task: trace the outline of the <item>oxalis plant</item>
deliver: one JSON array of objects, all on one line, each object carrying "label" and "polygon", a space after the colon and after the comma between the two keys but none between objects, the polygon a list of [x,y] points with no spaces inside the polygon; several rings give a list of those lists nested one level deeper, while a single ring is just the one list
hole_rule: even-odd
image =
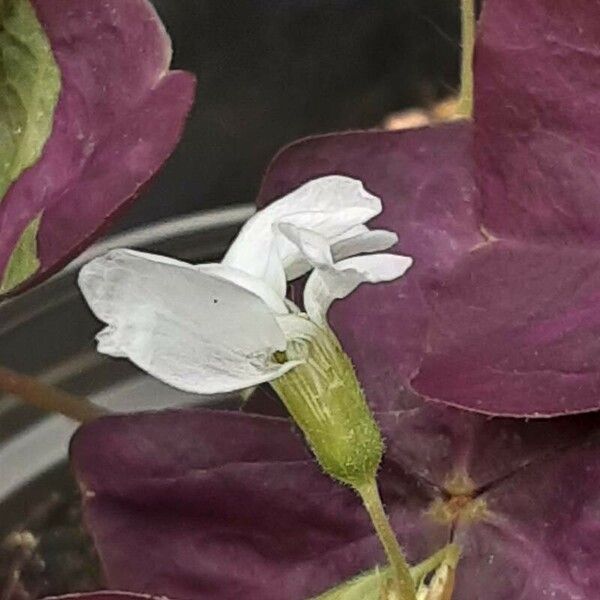
[{"label": "oxalis plant", "polygon": [[[109,591],[91,595],[97,600],[123,600],[141,593],[184,600],[356,600],[596,600],[600,589],[600,426],[596,413],[600,405],[600,258],[599,144],[594,117],[600,104],[594,77],[600,66],[600,14],[593,0],[572,0],[567,6],[546,0],[486,0],[476,30],[474,5],[464,0],[462,86],[453,121],[413,130],[354,132],[303,140],[284,149],[269,167],[258,198],[259,212],[246,223],[220,264],[195,265],[129,250],[116,250],[84,266],[78,279],[84,297],[105,328],[98,335],[98,351],[130,361],[175,387],[199,394],[254,389],[243,411],[185,410],[115,416],[19,374],[0,370],[0,386],[27,400],[86,422],[72,440],[71,463],[82,492],[85,519],[101,559]],[[1,92],[0,266],[3,293],[16,293],[51,273],[83,247],[159,167],[176,143],[193,96],[193,77],[168,70],[171,48],[157,16],[143,0],[4,0],[0,2]],[[273,416],[280,402],[289,416]]]}]

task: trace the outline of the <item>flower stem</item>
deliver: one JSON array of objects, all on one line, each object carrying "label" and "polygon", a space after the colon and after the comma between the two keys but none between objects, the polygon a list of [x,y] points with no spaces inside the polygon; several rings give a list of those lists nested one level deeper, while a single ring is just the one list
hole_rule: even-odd
[{"label": "flower stem", "polygon": [[449,544],[420,563],[411,568],[411,575],[415,583],[418,584],[427,576],[438,568],[441,564],[445,562],[449,563],[455,569],[460,557],[460,552],[458,548],[455,544]]},{"label": "flower stem", "polygon": [[373,480],[356,488],[371,519],[375,530],[385,550],[390,566],[395,588],[398,594],[399,600],[416,600],[415,587],[407,561],[392,529],[381,500],[376,480]]},{"label": "flower stem", "polygon": [[43,383],[32,377],[20,374],[0,366],[0,392],[8,393],[16,396],[24,402],[46,411],[59,413],[71,419],[82,423],[90,421],[108,413],[106,410],[94,404],[86,398],[76,396]]},{"label": "flower stem", "polygon": [[461,27],[462,47],[461,70],[461,89],[457,111],[457,116],[471,119],[473,112],[473,93],[474,89],[473,76],[473,61],[476,32],[476,11],[475,4],[476,0],[461,0]]}]

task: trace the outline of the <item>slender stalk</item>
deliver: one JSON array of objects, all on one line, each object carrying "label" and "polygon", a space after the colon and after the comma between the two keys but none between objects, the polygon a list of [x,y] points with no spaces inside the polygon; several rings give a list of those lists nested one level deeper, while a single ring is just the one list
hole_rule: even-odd
[{"label": "slender stalk", "polygon": [[437,569],[442,563],[447,562],[454,568],[456,567],[460,556],[460,552],[457,546],[453,544],[449,544],[434,554],[415,566],[411,567],[411,575],[415,584],[419,584],[425,577]]},{"label": "slender stalk", "polygon": [[382,503],[376,481],[372,481],[356,488],[372,521],[375,530],[385,550],[391,570],[394,585],[399,595],[399,600],[416,600],[415,587],[408,563],[392,529]]},{"label": "slender stalk", "polygon": [[46,411],[59,413],[73,420],[83,423],[93,420],[108,412],[85,398],[73,395],[61,390],[45,384],[32,377],[20,374],[0,366],[0,392],[8,393],[16,396],[24,402]]},{"label": "slender stalk", "polygon": [[462,47],[461,70],[461,89],[457,111],[458,117],[471,118],[473,113],[473,93],[474,89],[473,78],[473,61],[476,32],[476,9],[475,4],[476,0],[461,0],[461,27]]}]

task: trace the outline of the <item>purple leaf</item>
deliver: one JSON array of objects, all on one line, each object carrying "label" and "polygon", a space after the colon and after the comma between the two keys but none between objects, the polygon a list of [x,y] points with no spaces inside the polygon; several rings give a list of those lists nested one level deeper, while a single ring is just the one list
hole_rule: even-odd
[{"label": "purple leaf", "polygon": [[595,75],[600,68],[600,15],[597,4],[588,0],[571,0],[567,6],[550,0],[486,0],[480,21],[475,66],[476,85],[475,104],[476,134],[475,141],[478,178],[482,193],[481,211],[483,225],[495,235],[550,242],[598,246],[600,238],[600,125],[596,117],[600,109],[600,94]]},{"label": "purple leaf", "polygon": [[497,412],[499,407],[508,414],[550,415],[597,410],[599,401],[600,375],[597,362],[600,355],[600,254],[574,249],[503,241],[483,246],[472,252],[442,281],[432,284],[427,294],[431,311],[427,336],[428,350],[412,383],[413,387],[426,396],[443,398],[445,402],[481,412]]},{"label": "purple leaf", "polygon": [[[429,313],[421,288],[421,280],[428,281],[438,272],[446,272],[472,247],[484,240],[477,227],[471,198],[474,192],[469,145],[471,138],[469,125],[457,124],[438,128],[399,132],[365,132],[320,137],[293,145],[275,158],[264,181],[258,204],[263,205],[313,178],[333,172],[360,178],[368,190],[384,199],[384,211],[372,224],[396,230],[400,238],[399,250],[414,257],[415,263],[407,276],[393,283],[362,287],[345,301],[336,304],[331,313],[332,325],[357,368],[359,378],[366,390],[369,401],[379,410],[400,408],[409,377],[418,367],[423,353]],[[377,306],[376,312],[366,308]]]},{"label": "purple leaf", "polygon": [[[73,440],[71,459],[84,494],[85,513],[112,588],[165,595],[184,600],[227,600],[242,597],[252,600],[304,600],[385,560],[355,495],[321,474],[287,420],[239,413],[195,410],[104,418],[82,428]],[[377,414],[389,447],[380,476],[382,493],[396,531],[412,562],[421,560],[455,536],[464,549],[454,600],[507,600],[519,590],[521,600],[537,600],[546,596],[564,600],[592,600],[600,582],[600,545],[596,544],[600,473],[598,423],[594,418],[565,418],[533,423],[484,417],[437,406],[423,406],[412,410]]]},{"label": "purple leaf", "polygon": [[415,257],[415,265],[402,280],[383,286],[366,286],[333,307],[330,320],[354,362],[371,404],[378,410],[404,407],[406,394],[411,391],[434,400],[488,414],[512,416],[552,416],[600,409],[600,270],[600,214],[600,131],[589,119],[600,99],[593,80],[600,63],[597,43],[600,21],[594,4],[580,0],[561,8],[546,0],[486,0],[476,50],[476,109],[474,123],[400,132],[367,132],[326,136],[293,144],[274,159],[263,184],[258,203],[262,206],[309,179],[338,172],[363,180],[368,189],[383,198],[384,210],[376,225],[396,230],[400,239],[397,251]]},{"label": "purple leaf", "polygon": [[[455,540],[464,548],[464,560],[457,573],[457,588],[464,599],[479,598],[519,598],[525,600],[552,598],[556,600],[596,600],[600,586],[600,527],[598,519],[600,464],[598,453],[600,446],[597,438],[593,441],[553,455],[552,459],[532,464],[505,481],[493,487],[482,496],[490,513],[481,523],[459,524]],[[494,589],[504,589],[504,595],[491,593]]]},{"label": "purple leaf", "polygon": [[449,269],[469,248],[485,239],[478,229],[472,201],[475,190],[472,159],[470,155],[471,124],[457,123],[436,128],[390,132],[360,132],[329,135],[309,139],[290,145],[276,156],[264,180],[258,201],[259,207],[267,204],[310,179],[334,172],[355,177],[360,175],[369,190],[386,201],[383,213],[370,223],[385,227],[394,224],[401,239],[401,246],[417,259],[416,270],[429,272]]},{"label": "purple leaf", "polygon": [[195,82],[192,74],[168,71],[171,57],[170,40],[151,4],[146,0],[54,0],[50,2],[33,0],[38,17],[47,35],[61,72],[62,86],[51,135],[38,162],[28,170],[13,184],[0,204],[0,274],[4,269],[24,229],[40,214],[41,218],[37,239],[39,269],[27,285],[51,274],[85,247],[113,217],[131,201],[171,154],[181,134],[185,119],[193,100]]},{"label": "purple leaf", "polygon": [[[72,449],[73,464],[83,490],[86,515],[112,588],[169,595],[183,599],[303,600],[384,559],[356,495],[333,482],[318,469],[287,420],[228,412],[185,411],[103,419],[84,429],[75,437]],[[444,544],[447,534],[444,527],[423,522],[419,510],[433,499],[433,486],[398,471],[390,494],[401,499],[392,514],[411,556],[421,556]]]}]

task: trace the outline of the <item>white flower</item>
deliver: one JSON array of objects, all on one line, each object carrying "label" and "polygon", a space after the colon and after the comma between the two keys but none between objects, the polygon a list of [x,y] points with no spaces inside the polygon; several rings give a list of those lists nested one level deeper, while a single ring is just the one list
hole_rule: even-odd
[{"label": "white flower", "polygon": [[[333,300],[346,296],[363,282],[389,281],[400,277],[412,264],[411,258],[392,254],[363,255],[389,248],[397,241],[395,234],[385,231],[370,231],[364,224],[382,211],[380,200],[367,192],[359,181],[344,176],[328,176],[310,182],[255,214],[244,226],[221,263],[193,265],[172,259],[130,250],[115,250],[89,263],[80,272],[79,285],[93,313],[108,326],[97,336],[99,351],[115,357],[126,357],[145,371],[173,386],[189,392],[208,394],[238,390],[276,379],[303,362],[301,358],[279,361],[275,355],[285,352],[291,342],[314,334],[320,328],[327,328],[326,313]],[[304,312],[285,298],[287,282],[311,271],[304,290]]]}]

